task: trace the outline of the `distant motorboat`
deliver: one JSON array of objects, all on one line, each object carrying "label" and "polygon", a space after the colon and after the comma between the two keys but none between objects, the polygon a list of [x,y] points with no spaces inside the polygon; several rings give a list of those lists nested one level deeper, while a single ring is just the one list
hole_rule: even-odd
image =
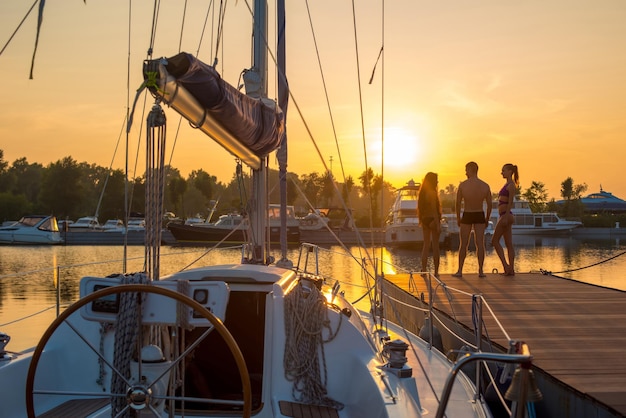
[{"label": "distant motorboat", "polygon": [[[385,231],[385,244],[390,247],[410,247],[423,244],[423,232],[419,223],[418,212],[418,197],[420,184],[410,180],[407,185],[397,190],[395,201],[391,208],[386,222]],[[442,230],[440,236],[440,243],[443,243],[447,235],[447,227],[446,223],[442,223]]]},{"label": "distant motorboat", "polygon": [[106,232],[119,231],[123,231],[125,227],[124,223],[122,220],[118,219],[109,219],[102,225],[102,229]]},{"label": "distant motorboat", "polygon": [[141,218],[138,218],[134,219],[129,219],[128,222],[128,230],[131,231],[145,231],[145,219]]},{"label": "distant motorboat", "polygon": [[318,211],[308,213],[306,216],[299,219],[299,226],[300,230],[321,230],[327,228],[329,220],[324,214]]},{"label": "distant motorboat", "polygon": [[9,225],[0,227],[0,244],[59,244],[64,242],[60,234],[56,217],[44,215],[31,215],[22,217],[20,220]]},{"label": "distant motorboat", "polygon": [[[521,235],[566,233],[575,228],[582,226],[582,222],[578,221],[561,219],[555,212],[539,212],[535,213],[531,209],[528,201],[516,198],[514,200],[514,205],[511,211],[514,217],[515,222],[512,227],[512,231],[513,235]],[[494,200],[491,221],[496,225],[498,218],[498,202]]]},{"label": "distant motorboat", "polygon": [[207,223],[206,219],[201,216],[200,214],[196,214],[196,216],[190,217],[185,219],[184,224],[187,225],[192,225],[203,224]]},{"label": "distant motorboat", "polygon": [[[442,216],[444,221],[446,225],[447,233],[449,235],[458,234],[460,229],[457,220],[456,213],[444,213]],[[489,236],[493,235],[494,229],[494,223],[490,220],[485,230],[485,236]]]},{"label": "distant motorboat", "polygon": [[[218,243],[227,245],[232,244],[236,245],[248,242],[249,224],[247,217],[237,213],[228,213],[230,214],[221,215],[215,223],[200,222],[191,224],[184,224],[170,223],[167,227],[175,238],[178,243],[185,244],[195,244]],[[300,240],[299,224],[298,220],[295,216],[295,210],[293,206],[287,206],[287,243],[292,244],[299,244]],[[273,243],[280,243],[280,224],[279,205],[269,205],[268,212],[270,241]]]},{"label": "distant motorboat", "polygon": [[88,216],[86,217],[80,217],[77,221],[72,223],[67,226],[68,230],[72,232],[84,231],[101,230],[102,228],[98,221],[97,217],[93,216]]},{"label": "distant motorboat", "polygon": [[311,231],[332,229],[339,230],[354,230],[355,228],[352,218],[347,210],[342,207],[330,207],[326,208],[317,208],[303,217],[299,219],[300,231]]}]

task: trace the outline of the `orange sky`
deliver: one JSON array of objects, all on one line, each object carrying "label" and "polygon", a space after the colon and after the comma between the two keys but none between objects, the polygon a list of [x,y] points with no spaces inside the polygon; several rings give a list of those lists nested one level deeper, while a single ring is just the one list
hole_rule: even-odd
[{"label": "orange sky", "polygon": [[[560,183],[569,176],[589,186],[588,193],[602,188],[626,199],[626,184],[621,171],[626,155],[626,23],[626,3],[622,0],[564,0],[513,2],[474,0],[443,2],[405,0],[385,1],[384,62],[379,62],[372,84],[368,83],[382,44],[381,1],[355,1],[361,85],[359,94],[351,2],[331,0],[309,2],[339,148],[335,144],[304,0],[288,0],[288,74],[290,87],[327,164],[340,179],[340,159],[347,174],[358,177],[365,167],[364,149],[371,169],[380,174],[381,127],[384,114],[385,138],[385,179],[398,187],[410,179],[420,180],[428,170],[439,173],[441,188],[464,180],[464,164],[472,159],[480,165],[479,175],[497,191],[503,183],[500,167],[507,162],[518,164],[523,189],[534,180],[544,182],[551,198],[560,198]],[[0,98],[0,147],[9,163],[20,157],[45,165],[66,156],[104,166],[124,167],[124,135],[114,158],[127,106],[141,82],[141,63],[148,49],[153,1],[133,1],[131,26],[128,22],[129,2],[75,1],[47,2],[33,80],[28,79],[35,36],[36,9],[0,56],[0,74],[3,80]],[[176,138],[179,116],[168,110],[168,144],[177,143],[171,163],[185,175],[199,167],[227,183],[235,169],[234,159],[184,121]],[[194,53],[198,50],[199,35],[209,2],[191,1],[180,41],[183,2],[163,0],[153,57],[175,55],[179,49]],[[241,70],[249,66],[250,23],[245,0],[229,3],[218,68],[225,79],[236,85]],[[325,171],[292,103],[288,109],[289,170],[298,174]],[[0,3],[0,44],[4,46],[33,1],[15,0]],[[200,49],[200,59],[212,63],[215,49],[210,23]],[[130,136],[131,168],[134,164],[139,134],[138,123]]]}]

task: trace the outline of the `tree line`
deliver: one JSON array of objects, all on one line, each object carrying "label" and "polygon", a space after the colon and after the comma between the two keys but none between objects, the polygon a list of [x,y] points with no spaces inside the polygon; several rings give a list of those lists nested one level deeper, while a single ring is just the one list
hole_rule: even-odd
[{"label": "tree line", "polygon": [[[145,209],[145,175],[128,179],[122,170],[108,168],[85,162],[78,162],[69,155],[44,167],[38,163],[30,163],[24,156],[9,164],[0,148],[0,221],[16,220],[27,214],[54,214],[57,218],[75,220],[80,217],[97,215],[101,222],[110,219],[125,219],[125,198],[128,202],[129,212],[143,213]],[[369,167],[356,179],[350,176],[340,182],[330,173],[287,174],[287,204],[295,206],[299,215],[304,215],[313,207],[343,207],[342,200],[352,210],[357,227],[379,227],[383,225],[395,197],[395,188]],[[217,202],[215,216],[234,211],[243,212],[249,197],[251,180],[249,175],[235,173],[228,183],[224,183],[202,169],[193,170],[185,179],[175,167],[167,166],[165,170],[165,209],[183,218],[199,215],[207,217],[213,204]],[[518,190],[519,194],[528,201],[534,211],[555,211],[566,217],[582,217],[583,210],[580,198],[587,188],[586,184],[577,184],[569,177],[562,182],[561,195],[567,204],[558,206],[553,199],[549,201],[545,185],[538,181],[532,181],[530,187]],[[453,213],[457,187],[451,184],[440,190],[440,197],[444,211]],[[279,200],[278,171],[269,170],[269,201],[276,204]]]},{"label": "tree line", "polygon": [[[44,167],[38,163],[30,163],[24,156],[9,164],[4,158],[4,152],[0,148],[0,221],[16,220],[27,214],[53,214],[59,219],[75,220],[84,216],[97,216],[101,222],[108,219],[124,219],[126,211],[124,201],[128,201],[129,212],[140,216],[145,210],[145,175],[128,179],[122,170],[108,168],[85,162],[78,162],[69,155]],[[388,209],[393,187],[369,169],[355,181],[351,176],[338,186],[331,173],[287,174],[287,188],[288,204],[296,206],[302,216],[312,207],[342,207],[338,194],[349,203],[355,215],[361,218],[358,223],[380,225],[382,216],[374,216],[373,221],[368,220],[370,213],[378,213],[380,208],[379,202],[386,200]],[[251,177],[237,169],[230,182],[224,183],[202,169],[193,170],[185,179],[175,167],[165,166],[165,210],[173,212],[181,218],[199,215],[206,217],[215,203],[217,208],[214,216],[234,211],[242,213],[250,196]],[[279,203],[278,171],[269,170],[269,202]]]}]

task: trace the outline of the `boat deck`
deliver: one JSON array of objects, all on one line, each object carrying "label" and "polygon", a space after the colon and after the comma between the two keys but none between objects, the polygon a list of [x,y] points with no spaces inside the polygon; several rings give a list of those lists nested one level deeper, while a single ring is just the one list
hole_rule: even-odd
[{"label": "boat deck", "polygon": [[[557,277],[530,273],[519,273],[512,277],[488,273],[486,278],[479,278],[477,274],[466,274],[461,278],[442,274],[441,279],[448,287],[474,294],[482,294],[504,328],[512,339],[526,341],[534,357],[533,365],[572,389],[567,391],[588,400],[593,404],[597,401],[607,406],[615,416],[626,416],[626,298],[626,292],[582,283]],[[455,297],[454,314],[458,321],[471,328],[471,298]],[[388,280],[405,290],[409,289],[409,274],[385,276]],[[443,301],[443,292],[438,291],[432,306],[452,315],[447,299]],[[563,416],[579,416],[569,409],[573,407],[567,399],[560,399]],[[507,347],[508,343],[502,334],[494,332],[490,339],[503,347]],[[425,280],[418,275],[413,275],[413,279],[421,293],[426,289]],[[484,319],[489,330],[495,330],[497,325],[493,318],[485,314]]]}]

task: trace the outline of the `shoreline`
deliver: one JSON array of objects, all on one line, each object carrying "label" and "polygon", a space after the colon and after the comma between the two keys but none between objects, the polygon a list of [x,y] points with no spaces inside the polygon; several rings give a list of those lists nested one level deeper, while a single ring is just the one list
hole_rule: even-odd
[{"label": "shoreline", "polygon": [[590,237],[609,238],[626,236],[626,228],[622,227],[580,227],[572,230],[568,235],[579,237]]}]

